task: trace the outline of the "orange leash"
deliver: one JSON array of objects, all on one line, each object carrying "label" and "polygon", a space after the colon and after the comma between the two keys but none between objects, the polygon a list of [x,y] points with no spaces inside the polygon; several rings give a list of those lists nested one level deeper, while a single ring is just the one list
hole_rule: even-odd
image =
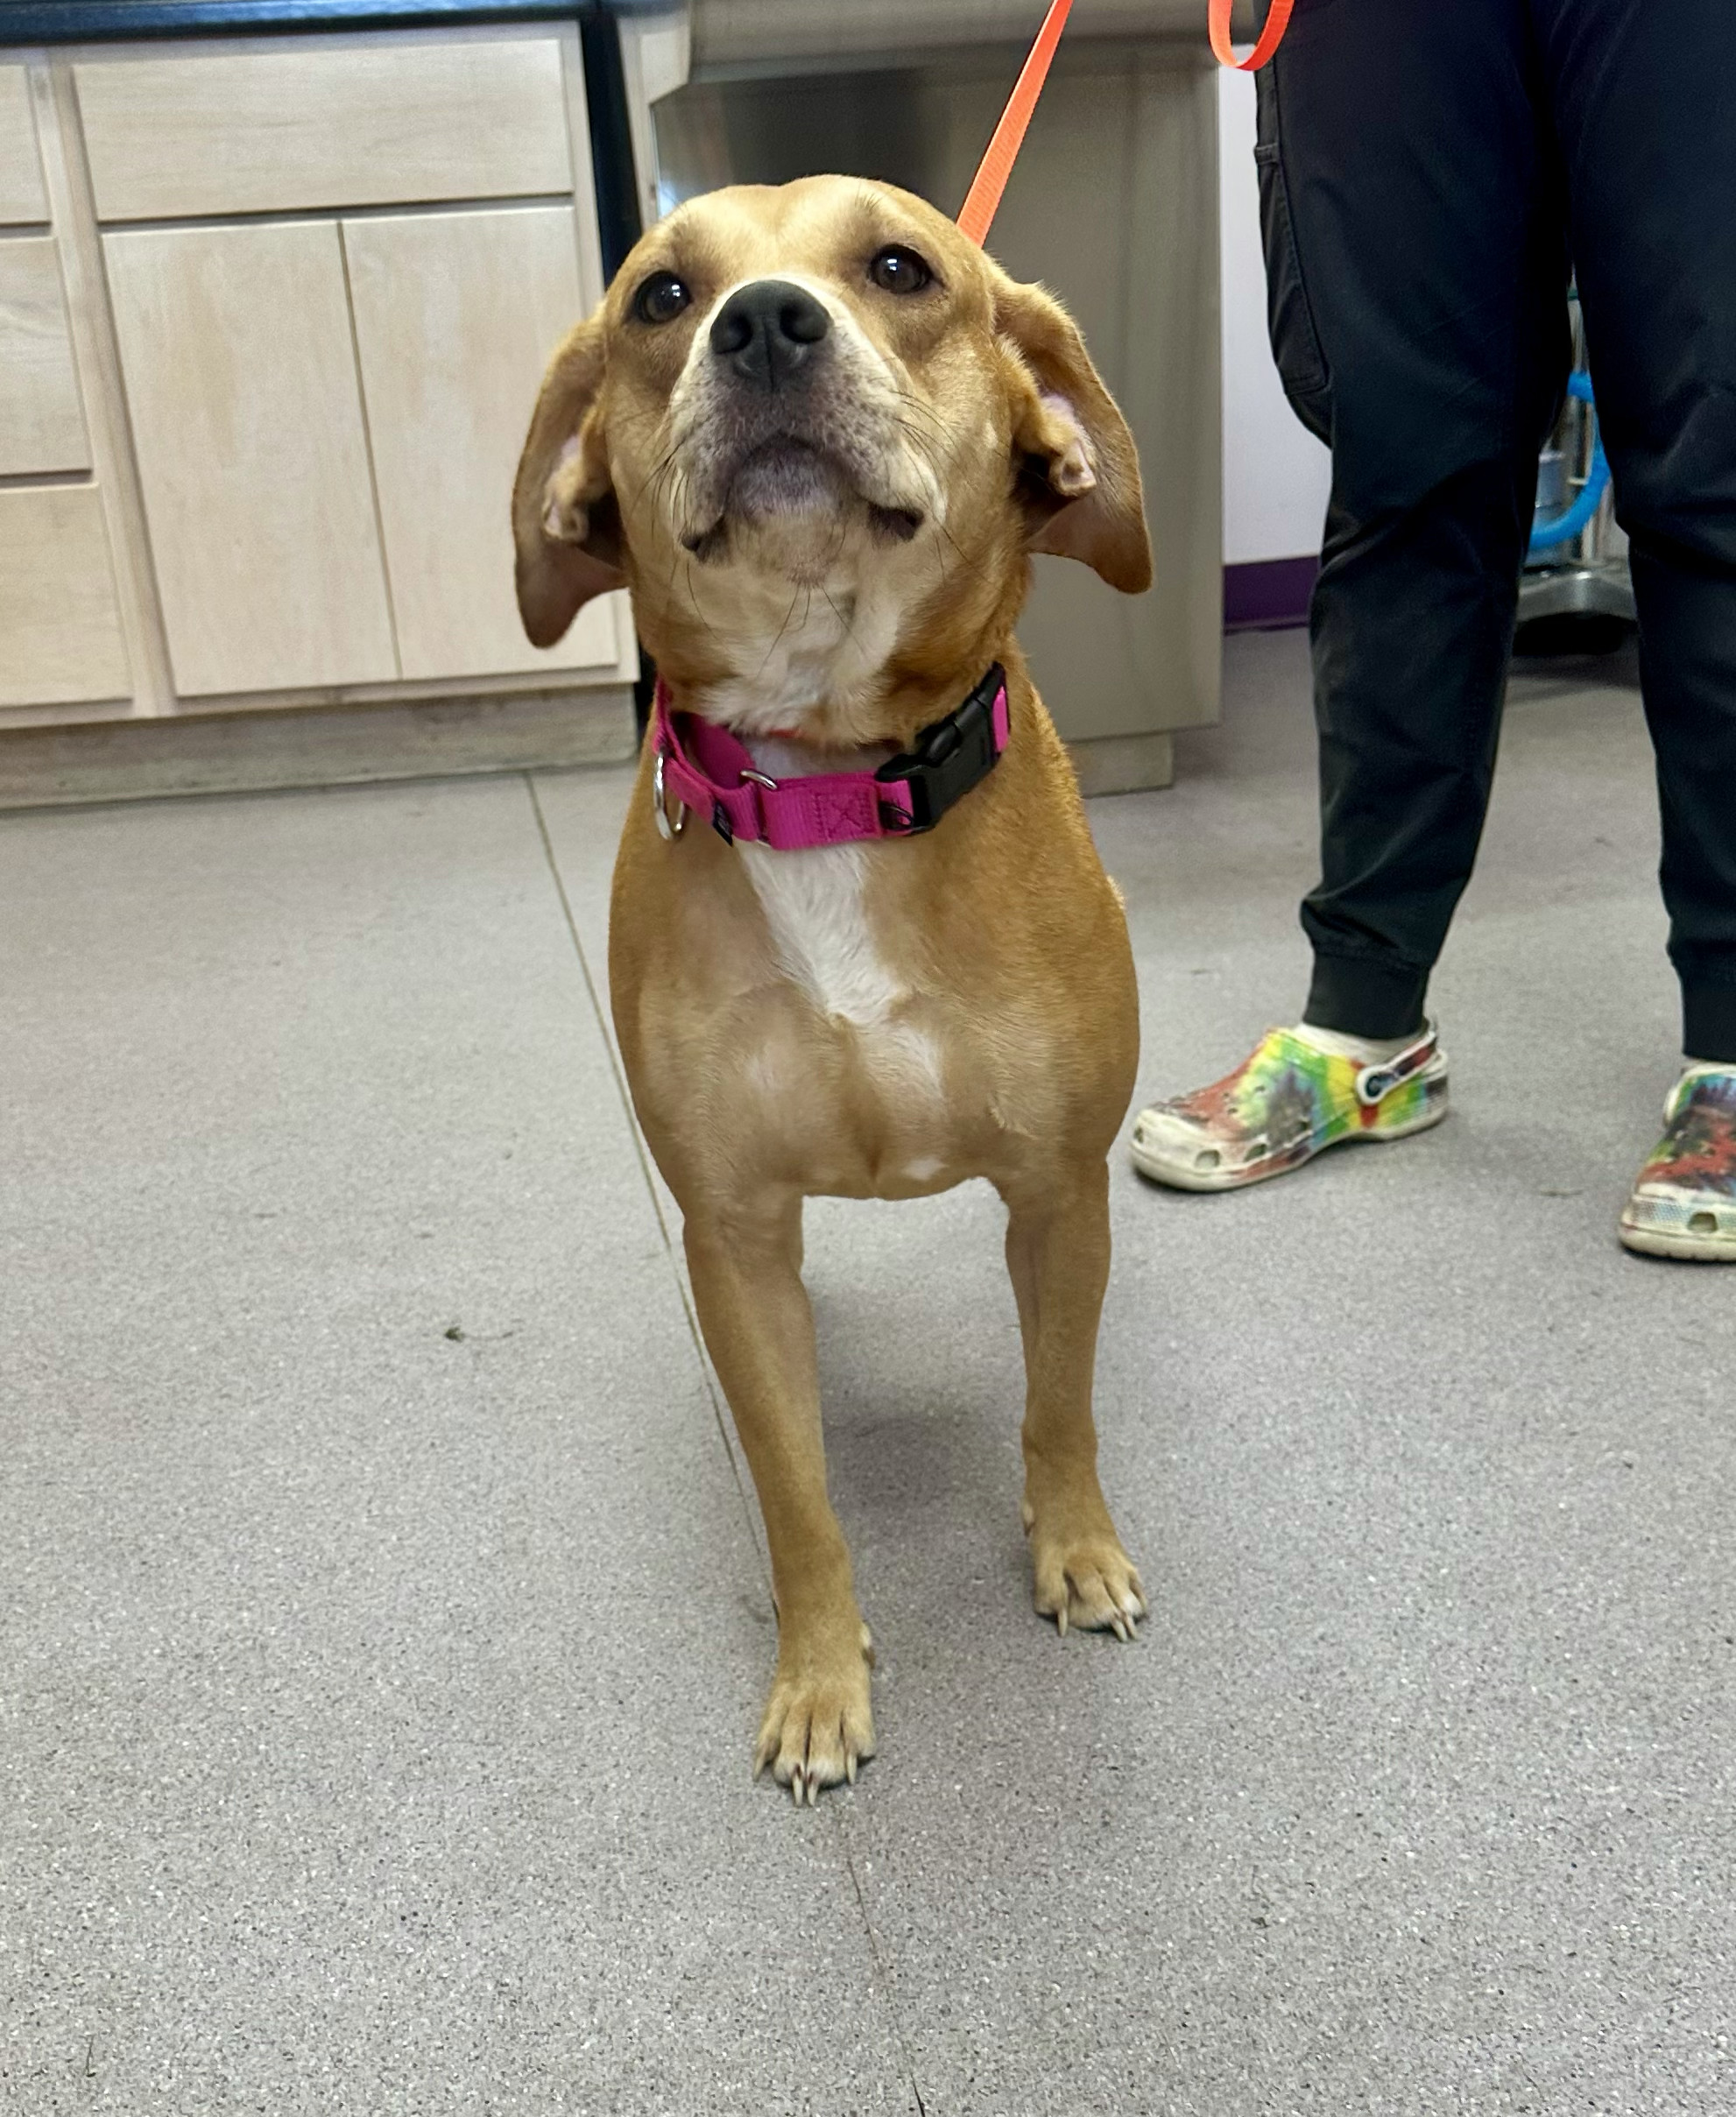
[{"label": "orange leash", "polygon": [[[1048,15],[959,214],[957,226],[977,246],[984,245],[1044,87],[1072,5],[1072,0],[1052,0]],[[1232,0],[1210,0],[1209,28],[1213,52],[1224,67],[1252,72],[1267,65],[1284,37],[1295,0],[1271,0],[1266,24],[1253,53],[1244,61],[1236,60],[1229,35]]]},{"label": "orange leash", "polygon": [[1284,38],[1295,0],[1272,0],[1265,25],[1252,53],[1246,60],[1236,60],[1231,39],[1231,0],[1210,0],[1209,24],[1212,51],[1222,65],[1233,70],[1257,71],[1267,64]]},{"label": "orange leash", "polygon": [[980,247],[984,244],[1043,88],[1073,0],[1052,0],[1050,9],[957,218],[962,233]]}]

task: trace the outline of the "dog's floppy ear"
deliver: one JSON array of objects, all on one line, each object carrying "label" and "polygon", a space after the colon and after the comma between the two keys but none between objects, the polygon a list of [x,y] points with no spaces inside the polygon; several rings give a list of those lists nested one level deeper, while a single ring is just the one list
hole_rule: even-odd
[{"label": "dog's floppy ear", "polygon": [[596,406],[604,371],[604,321],[601,312],[568,335],[547,367],[516,478],[512,505],[518,603],[526,633],[537,647],[551,647],[564,635],[579,609],[596,596],[625,585],[621,528]]},{"label": "dog's floppy ear", "polygon": [[1150,587],[1153,569],[1137,452],[1125,420],[1099,378],[1076,326],[1062,305],[1041,287],[1017,283],[995,269],[995,326],[1034,387],[1016,387],[1013,442],[1024,474],[1021,488],[1034,519],[1030,549],[1071,557],[1091,566],[1110,585],[1131,594]]}]

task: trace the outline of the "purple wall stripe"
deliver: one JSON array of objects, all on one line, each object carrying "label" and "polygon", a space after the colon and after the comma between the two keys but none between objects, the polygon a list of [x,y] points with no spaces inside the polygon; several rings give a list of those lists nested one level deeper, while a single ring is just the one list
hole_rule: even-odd
[{"label": "purple wall stripe", "polygon": [[1226,566],[1224,570],[1224,621],[1225,632],[1295,627],[1307,624],[1310,596],[1319,571],[1319,558],[1311,555]]}]

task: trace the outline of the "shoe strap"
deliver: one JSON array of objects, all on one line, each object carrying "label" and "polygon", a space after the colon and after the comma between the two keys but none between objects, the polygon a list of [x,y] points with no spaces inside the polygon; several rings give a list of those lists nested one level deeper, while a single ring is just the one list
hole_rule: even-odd
[{"label": "shoe strap", "polygon": [[1666,1126],[1673,1125],[1698,1087],[1706,1082],[1728,1080],[1736,1084],[1736,1064],[1708,1062],[1686,1069],[1666,1097],[1663,1114]]},{"label": "shoe strap", "polygon": [[1391,1059],[1361,1069],[1356,1076],[1355,1090],[1358,1102],[1366,1107],[1375,1107],[1394,1090],[1423,1069],[1437,1053],[1439,1046],[1438,1032],[1431,1023],[1419,1040]]}]

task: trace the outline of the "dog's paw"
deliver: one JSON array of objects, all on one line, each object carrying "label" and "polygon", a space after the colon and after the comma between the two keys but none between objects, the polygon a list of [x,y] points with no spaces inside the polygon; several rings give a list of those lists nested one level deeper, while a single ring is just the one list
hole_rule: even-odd
[{"label": "dog's paw", "polygon": [[1027,1502],[1023,1512],[1034,1563],[1035,1607],[1039,1613],[1054,1619],[1062,1635],[1070,1628],[1110,1631],[1123,1641],[1130,1641],[1149,1609],[1139,1574],[1120,1544],[1105,1511],[1097,1523],[1048,1524]]},{"label": "dog's paw", "polygon": [[848,1637],[829,1651],[809,1645],[781,1655],[756,1747],[754,1772],[756,1779],[769,1763],[778,1783],[788,1787],[796,1803],[815,1804],[820,1789],[845,1781],[854,1785],[859,1766],[874,1754],[875,1744],[870,1697],[870,1674],[874,1653],[866,1625],[859,1627],[859,1645]]}]

